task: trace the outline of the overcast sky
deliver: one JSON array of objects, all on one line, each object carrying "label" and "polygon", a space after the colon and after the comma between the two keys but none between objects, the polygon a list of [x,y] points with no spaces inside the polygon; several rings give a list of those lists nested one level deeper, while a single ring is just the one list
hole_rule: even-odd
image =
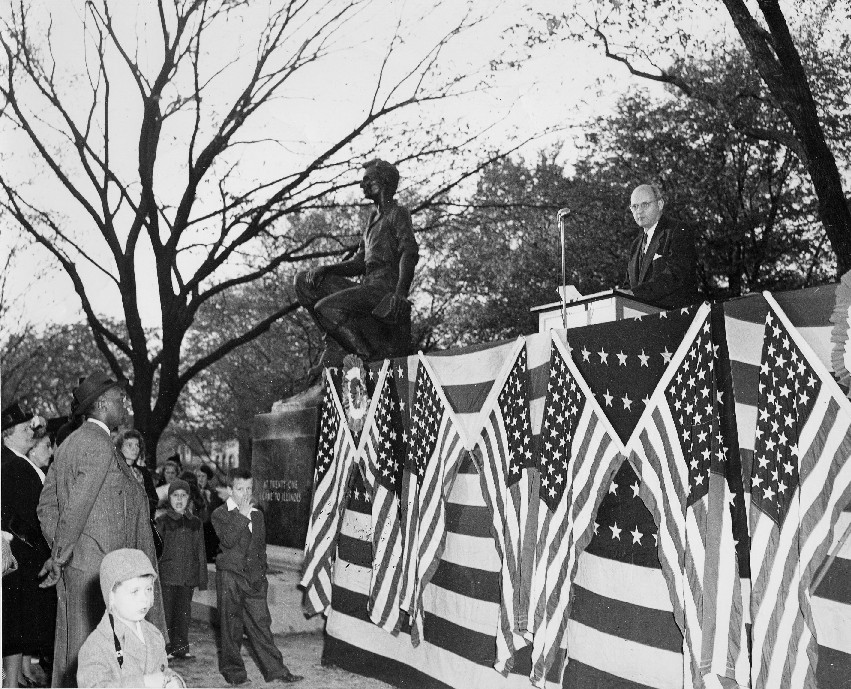
[{"label": "overcast sky", "polygon": [[[472,124],[498,122],[486,142],[496,149],[512,135],[526,136],[557,125],[567,128],[552,136],[534,141],[522,151],[529,157],[558,140],[564,141],[563,158],[568,164],[573,156],[572,137],[582,132],[569,127],[610,108],[626,89],[635,84],[622,68],[589,47],[557,40],[539,47],[517,67],[497,71],[489,89],[440,105],[446,117]],[[273,104],[263,114],[262,126],[287,133],[277,159],[268,157],[268,147],[255,147],[245,155],[257,155],[258,168],[290,157],[309,156],[349,124],[352,113],[362,109],[387,42],[399,20],[407,27],[404,50],[415,56],[454,20],[461,3],[442,3],[440,12],[417,17],[418,2],[375,2],[347,26],[348,33],[340,37],[340,45],[349,47],[328,59],[302,83],[297,83],[287,103]],[[25,318],[35,323],[68,322],[81,318],[80,304],[69,280],[40,247],[32,247],[17,264],[11,282],[24,292],[19,303]],[[512,31],[512,27],[536,20],[522,0],[507,0],[494,6],[486,21],[471,34],[454,43],[446,57],[448,66],[463,73],[482,69],[491,59],[504,55],[522,55],[523,32]],[[45,3],[36,9],[53,11],[55,52],[61,76],[73,87],[73,71],[82,64],[82,2]],[[39,180],[40,192],[54,201],[51,205],[65,212],[64,191],[45,182],[33,165],[26,140],[4,128],[2,164],[27,180]],[[155,68],[158,59],[156,43],[143,39],[149,34],[151,18],[141,14],[136,3],[114,3],[119,30],[144,37],[137,43],[141,64]],[[111,86],[126,106],[127,127],[113,126],[113,149],[131,153],[122,163],[134,170],[137,133],[132,126],[139,99],[129,84]],[[113,284],[92,268],[81,266],[99,312],[121,318],[120,296]],[[255,33],[253,27],[239,24],[212,38],[220,57],[247,50],[246,37]],[[161,319],[154,291],[140,284],[145,325],[156,327]],[[94,229],[76,236],[107,269],[111,261]],[[17,229],[6,223],[0,243],[0,252],[7,251]],[[140,257],[140,275],[150,274],[151,256],[144,252]],[[178,160],[172,166],[160,165],[172,152],[164,145],[157,167],[179,169]],[[70,204],[67,208],[68,224],[83,223]],[[241,75],[237,67],[231,67],[227,77],[237,82]],[[535,2],[535,11],[547,9],[547,3]],[[223,80],[222,93],[232,82]],[[42,273],[47,275],[34,281],[33,276]],[[80,115],[86,103],[80,100]]]}]

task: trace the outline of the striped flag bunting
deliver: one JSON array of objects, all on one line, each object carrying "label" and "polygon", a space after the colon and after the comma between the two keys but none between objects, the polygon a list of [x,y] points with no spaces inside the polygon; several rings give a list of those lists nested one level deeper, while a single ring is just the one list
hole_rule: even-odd
[{"label": "striped flag bunting", "polygon": [[540,496],[537,530],[534,534],[535,554],[531,585],[529,616],[533,637],[531,681],[535,686],[544,687],[548,676],[561,677],[569,648],[565,648],[571,597],[568,593],[576,576],[579,556],[594,535],[594,515],[607,490],[613,473],[624,460],[621,442],[572,360],[565,344],[553,333],[549,376],[541,432],[542,449],[539,456]]},{"label": "striped flag bunting", "polygon": [[525,341],[520,337],[498,376],[481,413],[486,419],[473,452],[482,484],[482,493],[491,512],[494,541],[501,564],[500,580],[501,598],[499,629],[496,635],[496,670],[506,675],[513,665],[516,650],[526,645],[527,640],[522,633],[526,630],[525,612],[528,602],[521,580],[521,527],[527,523],[529,507],[529,481],[527,468],[533,460],[527,377],[527,359]]},{"label": "striped flag bunting", "polygon": [[[455,479],[445,495],[445,539],[430,580],[419,590],[421,615],[420,644],[413,647],[409,622],[404,615],[397,636],[385,633],[372,621],[369,606],[374,560],[373,494],[368,487],[358,488],[359,475],[341,522],[323,661],[400,686],[479,688],[530,687],[531,645],[517,650],[508,676],[495,672],[502,605],[502,558],[492,531],[494,521],[477,451],[460,455]],[[565,666],[563,677],[551,670],[545,685],[599,689],[678,688],[684,686],[684,638],[676,622],[674,603],[657,551],[658,528],[640,495],[642,485],[630,462],[624,462],[611,480],[594,518],[591,541],[577,559],[565,637],[553,667]],[[576,329],[560,334],[572,350],[573,361],[622,441],[637,427],[694,314],[693,310]],[[730,370],[720,365],[715,372],[721,398],[718,413],[727,450],[727,488],[744,598],[749,599],[747,520],[735,517],[751,507],[751,483],[764,321],[770,306],[761,295],[753,295],[716,308],[721,318],[712,322],[713,337],[727,335],[717,354],[729,349]],[[510,341],[427,355],[435,385],[453,413],[462,438],[474,438],[487,421],[484,417],[518,344]],[[851,544],[845,544],[810,600],[818,660],[814,670],[817,686],[832,689],[849,685],[851,661]],[[832,301],[829,287],[775,295],[800,336],[811,346],[817,360],[829,362]],[[529,412],[534,452],[541,448],[552,343],[549,333],[526,336]],[[421,356],[391,362],[405,374],[392,378],[400,396],[413,406]],[[540,476],[536,466],[525,471],[529,484],[529,522],[537,529]],[[836,504],[836,523],[824,551],[831,552],[851,520],[851,507]],[[635,396],[630,386],[616,391],[612,368],[623,370],[626,384],[642,390]],[[664,338],[647,348],[644,326]],[[723,471],[710,465],[710,478],[718,486]],[[735,464],[738,441],[745,486]],[[419,487],[416,477],[406,468],[402,477]],[[408,515],[407,493],[402,494],[403,517]],[[650,381],[637,379],[655,365]],[[704,496],[707,512],[718,507]],[[412,414],[404,413],[404,422],[413,422]],[[728,679],[718,678],[720,685],[731,686]],[[583,346],[592,356],[583,360]]]},{"label": "striped flag bunting", "polygon": [[416,484],[410,483],[408,501],[410,525],[406,525],[405,560],[407,568],[401,606],[409,614],[412,644],[419,645],[422,636],[423,620],[423,590],[433,577],[445,546],[446,530],[446,502],[461,460],[467,453],[459,425],[427,359],[420,356],[411,416],[409,452],[411,473],[416,477]]},{"label": "striped flag bunting", "polygon": [[304,572],[299,585],[305,589],[304,600],[305,612],[309,615],[330,611],[332,591],[331,574],[341,519],[345,508],[347,491],[355,463],[356,450],[342,411],[342,406],[330,373],[325,371],[325,394],[321,413],[314,483],[314,492],[306,541]]},{"label": "striped flag bunting", "polygon": [[[765,321],[770,308],[767,300],[760,294],[747,297],[723,304],[735,395],[735,414],[744,475],[748,478],[744,483],[745,505],[751,510],[751,472],[756,434],[757,408]],[[819,586],[812,594],[811,602],[818,646],[816,673],[817,687],[831,689],[848,686],[848,678],[851,674],[851,585],[851,543],[847,542],[838,550],[838,555]],[[828,370],[831,362],[831,315],[834,308],[836,285],[773,294],[772,296],[816,358]],[[851,504],[838,517],[830,552],[834,552],[839,545],[838,540],[851,524]]]},{"label": "striped flag bunting", "polygon": [[721,431],[715,370],[718,366],[708,304],[699,309],[693,323],[647,407],[629,444],[630,458],[640,478],[640,495],[656,521],[659,558],[667,581],[676,619],[684,634],[684,686],[703,686],[707,679],[717,683],[722,677],[746,685],[748,664],[743,609],[734,542],[727,475],[727,456],[729,448]]},{"label": "striped flag bunting", "polygon": [[392,384],[394,369],[386,360],[379,372],[375,395],[376,406],[366,423],[363,438],[364,445],[360,460],[366,485],[364,489],[371,498],[371,522],[372,540],[371,577],[367,610],[373,623],[393,634],[398,633],[400,624],[399,604],[402,552],[401,496],[404,462],[407,449],[407,439],[402,417],[404,412],[403,403]]},{"label": "striped flag bunting", "polygon": [[769,308],[766,318],[759,377],[759,392],[751,480],[751,608],[753,645],[752,686],[756,688],[816,687],[815,669],[817,654],[810,588],[814,574],[827,555],[835,522],[851,498],[851,405],[771,296],[765,293]]}]

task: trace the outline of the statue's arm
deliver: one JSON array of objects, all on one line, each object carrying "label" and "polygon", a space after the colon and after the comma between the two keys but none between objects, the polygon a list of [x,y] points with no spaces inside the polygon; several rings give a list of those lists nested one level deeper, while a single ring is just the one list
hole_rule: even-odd
[{"label": "statue's arm", "polygon": [[363,253],[359,249],[358,253],[351,259],[334,264],[324,266],[324,273],[331,274],[347,277],[354,277],[364,274],[365,270],[365,262]]},{"label": "statue's arm", "polygon": [[333,264],[329,264],[311,269],[309,272],[309,278],[311,283],[314,287],[318,285],[324,275],[337,275],[345,277],[354,277],[365,273],[365,247],[364,240],[362,237],[359,246],[355,256],[351,259]]},{"label": "statue's arm", "polygon": [[415,268],[419,258],[419,248],[414,236],[412,222],[410,213],[406,208],[400,207],[398,213],[396,221],[396,235],[400,252],[399,265],[399,277],[395,291],[395,296],[403,299],[407,298],[414,276]]}]

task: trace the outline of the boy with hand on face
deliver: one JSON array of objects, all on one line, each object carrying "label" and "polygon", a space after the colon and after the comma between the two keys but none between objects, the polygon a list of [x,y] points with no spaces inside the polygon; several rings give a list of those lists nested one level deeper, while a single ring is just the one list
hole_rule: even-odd
[{"label": "boy with hand on face", "polygon": [[148,557],[138,549],[121,548],[106,554],[100,565],[100,586],[107,610],[100,622],[81,647],[78,658],[77,681],[79,687],[185,687],[184,679],[168,668],[163,634],[144,618],[154,601],[154,581],[157,575]]},{"label": "boy with hand on face", "polygon": [[157,529],[163,540],[163,551],[159,562],[160,578],[166,622],[170,639],[167,649],[169,659],[191,659],[195,657],[189,652],[188,634],[193,592],[195,586],[204,591],[207,587],[207,567],[203,533],[203,525],[200,519],[187,511],[190,498],[190,485],[182,479],[175,479],[169,485],[168,493],[169,507],[156,520]]},{"label": "boy with hand on face", "polygon": [[233,469],[228,474],[228,500],[212,513],[212,523],[220,542],[221,551],[216,559],[217,571],[217,603],[220,625],[219,670],[229,684],[236,686],[247,683],[248,679],[241,653],[242,638],[245,633],[253,647],[261,673],[267,682],[295,683],[304,678],[291,673],[284,664],[281,653],[275,645],[271,630],[271,617],[268,606],[267,597],[265,524],[263,514],[252,504],[253,484],[251,473],[243,469]]}]

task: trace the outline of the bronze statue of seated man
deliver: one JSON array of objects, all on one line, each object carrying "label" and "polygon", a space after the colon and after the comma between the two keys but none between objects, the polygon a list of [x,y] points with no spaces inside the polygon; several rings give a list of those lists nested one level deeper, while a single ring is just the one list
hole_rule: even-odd
[{"label": "bronze statue of seated man", "polygon": [[[295,277],[295,291],[299,303],[307,309],[324,333],[325,350],[313,373],[321,372],[322,366],[340,366],[346,353],[356,354],[364,361],[401,356],[409,353],[411,333],[410,304],[407,298],[419,256],[418,245],[414,237],[410,212],[394,200],[400,174],[393,164],[378,158],[365,163],[361,186],[365,197],[375,204],[355,255],[349,260],[300,272]],[[360,284],[349,278],[363,276]]]}]

